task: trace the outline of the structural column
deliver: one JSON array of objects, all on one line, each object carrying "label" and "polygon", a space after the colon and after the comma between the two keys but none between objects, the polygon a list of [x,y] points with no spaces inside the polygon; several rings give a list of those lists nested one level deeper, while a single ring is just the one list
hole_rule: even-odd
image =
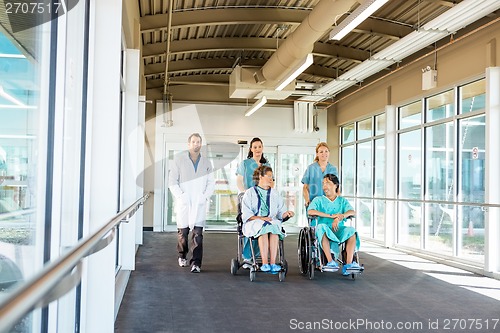
[{"label": "structural column", "polygon": [[397,221],[397,203],[395,200],[397,197],[397,145],[397,108],[393,105],[387,105],[385,108],[386,117],[385,154],[385,192],[386,190],[385,197],[392,200],[386,200],[385,207],[385,234],[384,245],[387,247],[393,247],[395,243],[396,237],[395,233]]},{"label": "structural column", "polygon": [[[101,228],[119,211],[120,179],[120,128],[121,124],[120,109],[120,94],[122,26],[122,0],[90,0],[90,11],[88,91],[88,114],[87,153],[85,183],[85,203],[84,235],[90,235]],[[100,251],[89,256],[85,263],[82,279],[82,300],[81,332],[114,332],[116,240]]]},{"label": "structural column", "polygon": [[[486,153],[485,165],[486,177],[485,181],[486,187],[486,203],[500,205],[500,149],[500,80],[500,67],[488,67],[486,71],[486,143],[485,141]],[[500,207],[489,207],[486,215],[485,230],[485,272],[500,272]]]},{"label": "structural column", "polygon": [[[125,94],[124,113],[123,118],[124,122],[123,149],[123,173],[122,182],[123,192],[121,209],[124,209],[136,201],[141,195],[137,195],[137,180],[139,175],[143,173],[143,169],[138,169],[138,161],[143,161],[143,156],[138,156],[138,146],[143,144],[144,139],[138,140],[137,131],[142,132],[139,128],[139,75],[140,51],[136,49],[127,49],[125,60]],[[136,224],[137,216],[143,213],[141,211],[131,217],[127,223],[121,225],[121,250],[122,250],[120,263],[123,269],[128,270],[135,270],[136,230],[137,232]]]}]

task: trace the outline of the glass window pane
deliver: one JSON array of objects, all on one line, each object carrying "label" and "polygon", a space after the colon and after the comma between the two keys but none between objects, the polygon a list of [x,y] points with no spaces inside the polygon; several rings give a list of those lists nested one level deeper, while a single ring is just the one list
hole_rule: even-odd
[{"label": "glass window pane", "polygon": [[355,138],[354,124],[348,124],[350,125],[343,126],[342,129],[342,143],[347,143],[352,142],[356,139]]},{"label": "glass window pane", "polygon": [[[454,160],[454,137],[455,130],[452,122],[442,124],[430,127],[426,129],[426,161],[425,165],[426,171],[425,175],[426,179],[427,199],[441,201],[454,201],[454,187],[453,182]],[[434,251],[449,255],[453,255],[453,240],[454,220],[455,210],[453,205],[435,204],[425,204],[425,210],[426,232],[427,234],[424,246],[425,249]]]},{"label": "glass window pane", "polygon": [[[0,255],[1,261],[0,278],[2,285],[0,296],[18,284],[30,279],[43,266],[44,248],[44,221],[37,221],[37,216],[44,216],[44,208],[41,201],[45,193],[44,180],[46,168],[46,146],[42,146],[39,139],[47,138],[46,119],[46,106],[41,101],[46,99],[39,97],[48,95],[49,83],[45,72],[41,68],[48,68],[47,60],[50,47],[50,39],[42,40],[43,36],[50,36],[50,26],[45,27],[42,35],[40,26],[18,32],[11,32],[11,25],[2,25],[0,32]],[[40,308],[26,315],[12,330],[21,332],[40,331]]]},{"label": "glass window pane", "polygon": [[462,200],[466,202],[476,202],[481,203],[485,202],[485,115],[476,117],[468,118],[459,121],[460,131],[460,158],[461,172],[460,174],[462,178],[460,182],[462,188],[460,188]]},{"label": "glass window pane", "polygon": [[[459,158],[461,170],[459,184],[461,184],[459,197],[465,202],[470,202],[485,203],[485,115],[459,120],[460,132],[460,141]],[[464,206],[459,208],[459,212],[458,221],[462,221],[458,242],[459,257],[472,258],[484,262],[484,231],[485,215],[480,206]]]},{"label": "glass window pane", "polygon": [[479,206],[458,206],[458,221],[462,221],[460,230],[457,241],[458,257],[478,263],[484,264],[485,247],[484,226],[485,217],[487,212]]},{"label": "glass window pane", "polygon": [[425,161],[427,198],[431,200],[448,201],[454,201],[453,181],[454,159],[454,130],[453,121],[435,126],[426,128],[426,159]]},{"label": "glass window pane", "polygon": [[[421,130],[399,134],[399,197],[407,199],[421,199],[421,161]],[[399,208],[398,231],[398,242],[405,245],[420,248],[422,215],[422,208],[420,202],[399,202]]]},{"label": "glass window pane", "polygon": [[424,248],[427,250],[448,255],[453,255],[453,235],[455,216],[455,205],[431,204],[425,204],[427,226],[425,243]]},{"label": "glass window pane", "polygon": [[[358,154],[357,171],[357,196],[366,197],[372,197],[372,141],[368,141],[357,145]],[[372,237],[371,232],[373,213],[373,200],[365,199],[358,199],[358,204],[356,214],[356,225],[360,234],[368,237]]]},{"label": "glass window pane", "polygon": [[372,141],[368,141],[357,145],[358,154],[357,171],[357,196],[368,197],[373,197],[372,188]]},{"label": "glass window pane", "polygon": [[369,199],[358,199],[357,202],[356,213],[355,224],[358,234],[364,236],[368,237],[372,237],[371,230],[373,215],[373,200]]},{"label": "glass window pane", "polygon": [[385,140],[386,139],[383,138],[375,140],[375,154],[374,158],[375,162],[375,179],[374,177],[375,185],[375,197],[385,197]]},{"label": "glass window pane", "polygon": [[385,240],[385,226],[386,222],[385,209],[385,200],[374,200],[374,214],[373,214],[375,222],[374,238],[381,241]]},{"label": "glass window pane", "polygon": [[407,199],[421,199],[421,139],[421,134],[420,130],[399,134],[399,197]]},{"label": "glass window pane", "polygon": [[449,90],[449,91],[430,97],[426,99],[426,122],[430,122],[436,120],[447,118],[455,114],[454,107],[454,101],[455,95],[453,90]]},{"label": "glass window pane", "polygon": [[385,134],[386,130],[386,117],[385,113],[377,116],[375,116],[375,135],[381,135]]},{"label": "glass window pane", "polygon": [[357,122],[357,126],[358,140],[360,140],[368,138],[372,136],[372,118],[370,118],[365,120]]},{"label": "glass window pane", "polygon": [[422,104],[420,100],[416,102],[399,108],[399,129],[402,129],[422,124],[421,118]]},{"label": "glass window pane", "polygon": [[[40,135],[40,125],[39,100],[40,86],[39,81],[41,64],[36,61],[30,61],[21,49],[17,49],[18,42],[14,42],[15,38],[0,30],[0,219],[1,223],[0,232],[0,253],[6,260],[10,260],[19,271],[24,279],[32,275],[41,262],[37,264],[35,253],[43,249],[42,244],[37,244],[37,233],[43,233],[43,230],[38,230],[34,212],[38,195],[44,189],[36,189],[37,182],[41,184],[37,178],[37,166],[40,162],[38,154],[38,139]],[[36,33],[38,29],[34,28],[26,32],[34,46],[41,47],[38,42]],[[34,52],[34,57],[40,61],[40,57],[35,50],[30,50]],[[43,165],[39,165],[40,169],[44,169]]]},{"label": "glass window pane", "polygon": [[355,169],[355,156],[354,145],[350,145],[342,148],[342,154],[341,179],[340,179],[342,186],[341,190],[343,195],[354,195],[355,189],[354,177]]},{"label": "glass window pane", "polygon": [[485,80],[483,79],[478,81],[465,85],[459,88],[460,100],[461,100],[460,113],[466,113],[479,110],[485,110]]}]

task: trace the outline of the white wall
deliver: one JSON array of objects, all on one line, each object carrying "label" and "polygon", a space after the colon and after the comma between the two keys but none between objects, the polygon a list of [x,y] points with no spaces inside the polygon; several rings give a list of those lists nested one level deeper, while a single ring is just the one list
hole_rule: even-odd
[{"label": "white wall", "polygon": [[[298,133],[293,130],[293,107],[282,107],[264,106],[249,117],[243,116],[248,107],[236,105],[190,104],[181,104],[174,103],[172,115],[173,127],[160,127],[161,132],[167,136],[168,142],[187,143],[187,134],[197,131],[204,135],[208,141],[222,141],[237,143],[238,139],[250,141],[254,137],[260,137],[263,141],[265,146],[290,145],[302,145],[307,146],[314,145],[321,141],[326,140],[326,111],[320,112],[318,117],[319,131],[310,133]],[[158,111],[162,110],[161,105],[162,101],[157,101],[157,117],[163,118]]]}]

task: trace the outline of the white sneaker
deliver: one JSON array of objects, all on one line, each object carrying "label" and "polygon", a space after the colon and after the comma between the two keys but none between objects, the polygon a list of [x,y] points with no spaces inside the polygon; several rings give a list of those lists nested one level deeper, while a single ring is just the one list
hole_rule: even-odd
[{"label": "white sneaker", "polygon": [[243,259],[243,263],[242,267],[245,269],[250,269],[252,266],[252,260],[250,259]]},{"label": "white sneaker", "polygon": [[178,263],[180,267],[186,267],[188,266],[187,259],[182,258],[178,258]]},{"label": "white sneaker", "polygon": [[191,270],[192,273],[199,273],[201,272],[201,268],[200,267],[196,265],[192,265]]}]

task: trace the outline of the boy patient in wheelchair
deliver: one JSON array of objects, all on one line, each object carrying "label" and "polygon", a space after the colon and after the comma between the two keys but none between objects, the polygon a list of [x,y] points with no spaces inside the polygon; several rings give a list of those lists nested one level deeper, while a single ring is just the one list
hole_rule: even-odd
[{"label": "boy patient in wheelchair", "polygon": [[326,269],[332,271],[336,271],[339,267],[334,258],[340,258],[340,249],[339,245],[345,242],[346,254],[345,263],[342,268],[342,275],[349,275],[350,272],[362,270],[361,266],[353,260],[354,253],[358,251],[360,244],[359,238],[354,227],[344,226],[345,219],[356,214],[347,199],[340,195],[340,189],[339,179],[334,174],[326,174],[322,180],[324,195],[316,197],[311,201],[307,211],[310,216],[317,216],[318,218],[315,234],[317,240],[327,259]]},{"label": "boy patient in wheelchair", "polygon": [[273,187],[274,182],[272,168],[268,166],[263,165],[254,170],[253,179],[257,185],[246,190],[243,197],[241,206],[244,236],[257,238],[260,250],[262,262],[261,271],[274,273],[281,271],[281,266],[276,264],[276,257],[278,250],[279,240],[284,238],[281,224],[284,218],[295,216],[292,211],[285,211],[286,208],[283,200],[277,191]]}]

